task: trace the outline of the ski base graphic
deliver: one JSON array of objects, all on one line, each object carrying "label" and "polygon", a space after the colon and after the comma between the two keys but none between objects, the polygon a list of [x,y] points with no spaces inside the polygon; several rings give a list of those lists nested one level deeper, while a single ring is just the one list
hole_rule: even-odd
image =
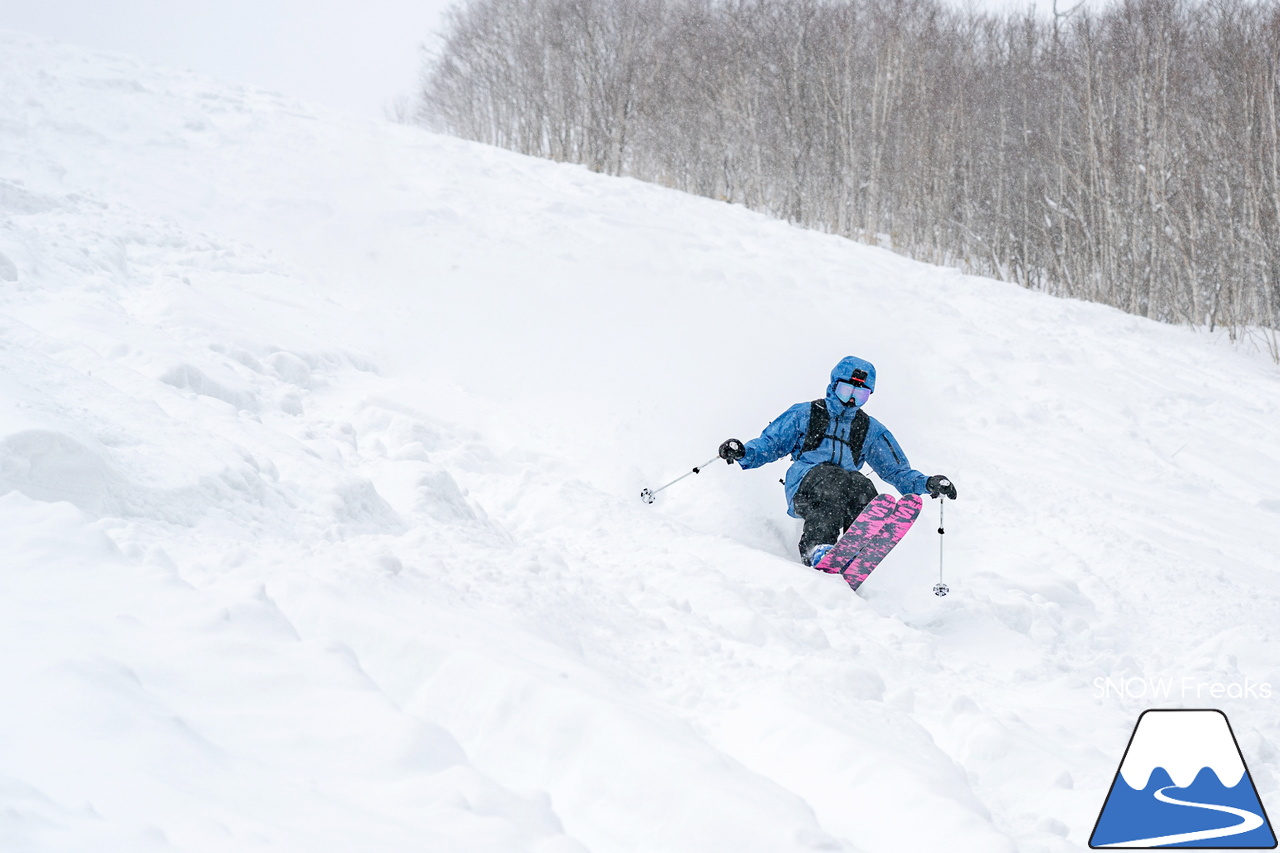
[{"label": "ski base graphic", "polygon": [[846,581],[855,592],[871,573],[907,533],[920,513],[923,501],[919,495],[910,495],[898,500],[895,509],[883,522],[867,543],[858,553],[852,562],[847,565],[842,572]]},{"label": "ski base graphic", "polygon": [[857,555],[874,533],[878,531],[882,523],[895,510],[897,502],[891,495],[881,494],[872,499],[840,538],[835,545],[813,568],[830,573],[840,573]]},{"label": "ski base graphic", "polygon": [[878,495],[863,510],[832,549],[814,568],[831,573],[840,573],[855,592],[870,573],[905,535],[920,512],[922,501],[919,495],[910,495],[898,500],[889,495]]}]

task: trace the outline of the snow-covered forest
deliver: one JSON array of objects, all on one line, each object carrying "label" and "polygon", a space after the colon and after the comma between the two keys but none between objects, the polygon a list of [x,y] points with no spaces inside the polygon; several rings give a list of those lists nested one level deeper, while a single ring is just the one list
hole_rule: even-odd
[{"label": "snow-covered forest", "polygon": [[1055,6],[1053,14],[994,14],[932,0],[778,0],[667,2],[663,0],[471,0],[457,7],[426,71],[420,115],[431,126],[468,138],[745,205],[788,220],[1059,295],[1099,301],[1141,316],[1240,332],[1253,326],[1278,360],[1280,320],[1280,5],[1248,0],[1125,0],[1101,8]]}]

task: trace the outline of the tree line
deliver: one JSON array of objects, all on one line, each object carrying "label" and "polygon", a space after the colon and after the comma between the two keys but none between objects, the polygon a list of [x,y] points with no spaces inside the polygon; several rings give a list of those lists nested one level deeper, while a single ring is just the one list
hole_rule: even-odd
[{"label": "tree line", "polygon": [[1280,7],[1272,0],[1122,0],[1099,11],[1080,8],[1069,14],[991,14],[955,9],[936,0],[471,0],[451,10],[440,47],[427,58],[419,107],[421,121],[458,136],[737,203],[798,223],[1060,295],[1100,301],[1152,319],[1233,330],[1266,328],[1274,356],[1280,320]]}]

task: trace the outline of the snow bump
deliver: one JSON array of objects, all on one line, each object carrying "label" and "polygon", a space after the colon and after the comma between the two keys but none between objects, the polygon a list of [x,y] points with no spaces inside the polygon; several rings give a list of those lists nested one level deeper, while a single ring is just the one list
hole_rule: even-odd
[{"label": "snow bump", "polygon": [[190,364],[179,364],[166,371],[159,377],[159,381],[176,388],[193,392],[198,395],[216,399],[226,403],[237,410],[258,411],[258,402],[254,393],[241,383],[241,387],[232,387],[231,381],[216,381],[198,367]]},{"label": "snow bump", "polygon": [[121,511],[120,484],[102,455],[65,434],[51,430],[33,429],[15,433],[0,439],[0,493],[17,490],[34,500],[46,502],[67,501],[90,515],[98,516]]}]

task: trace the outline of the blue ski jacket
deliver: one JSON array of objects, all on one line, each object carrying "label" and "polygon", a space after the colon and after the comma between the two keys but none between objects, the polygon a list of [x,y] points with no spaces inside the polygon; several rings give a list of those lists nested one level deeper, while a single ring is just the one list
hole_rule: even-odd
[{"label": "blue ski jacket", "polygon": [[855,369],[866,370],[866,385],[874,392],[875,368],[868,361],[847,356],[833,369],[825,397],[830,422],[821,443],[812,451],[802,452],[809,426],[811,402],[799,403],[790,407],[767,426],[759,437],[745,443],[745,456],[737,462],[744,469],[756,468],[790,454],[793,461],[786,474],[784,483],[789,515],[797,517],[794,507],[794,496],[805,474],[818,464],[837,464],[849,471],[858,472],[868,463],[879,477],[890,484],[902,494],[923,494],[926,490],[927,476],[911,467],[905,454],[889,430],[874,418],[870,418],[867,433],[857,459],[847,444],[829,437],[834,435],[848,441],[858,407],[846,405],[834,394],[837,380],[849,378]]}]

